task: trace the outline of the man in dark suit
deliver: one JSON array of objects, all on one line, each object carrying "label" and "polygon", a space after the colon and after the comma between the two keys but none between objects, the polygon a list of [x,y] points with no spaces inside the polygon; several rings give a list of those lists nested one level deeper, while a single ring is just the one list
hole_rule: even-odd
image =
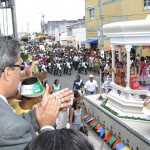
[{"label": "man in dark suit", "polygon": [[14,95],[16,93],[21,77],[21,61],[19,49],[19,45],[18,41],[11,39],[6,38],[8,37],[0,37],[0,150],[23,150],[30,140],[32,140],[35,136],[35,131],[39,131],[43,132],[46,130],[54,130],[53,125],[54,125],[60,108],[67,107],[69,104],[65,102],[72,96],[67,96],[72,92],[67,89],[64,89],[60,91],[54,95],[49,95],[48,88],[48,86],[47,86],[40,105],[36,107],[37,108],[25,114],[19,115],[21,116],[16,115],[13,109],[11,108],[7,99]]}]

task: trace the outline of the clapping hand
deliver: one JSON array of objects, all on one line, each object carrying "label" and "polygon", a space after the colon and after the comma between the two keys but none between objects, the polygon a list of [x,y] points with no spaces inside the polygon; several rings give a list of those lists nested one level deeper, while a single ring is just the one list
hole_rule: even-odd
[{"label": "clapping hand", "polygon": [[37,75],[38,78],[42,83],[44,79],[47,78],[48,74],[46,71],[44,71],[38,74]]},{"label": "clapping hand", "polygon": [[55,126],[54,125],[56,121],[57,116],[60,109],[60,108],[64,108],[70,106],[69,100],[72,98],[73,98],[72,90],[70,90],[67,88],[61,90],[55,93],[50,95],[49,92],[49,88],[47,84],[46,87],[41,103],[40,104],[40,105],[35,108],[35,112],[37,121],[39,124],[40,128],[41,128],[48,125],[53,126]]}]

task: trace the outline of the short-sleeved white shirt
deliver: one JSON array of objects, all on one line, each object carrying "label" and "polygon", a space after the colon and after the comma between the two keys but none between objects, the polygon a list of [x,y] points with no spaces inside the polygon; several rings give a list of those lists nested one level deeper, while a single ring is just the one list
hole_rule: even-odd
[{"label": "short-sleeved white shirt", "polygon": [[96,87],[98,87],[97,81],[93,80],[93,81],[92,83],[89,79],[85,84],[84,88],[88,91],[90,92],[94,92],[96,89]]}]

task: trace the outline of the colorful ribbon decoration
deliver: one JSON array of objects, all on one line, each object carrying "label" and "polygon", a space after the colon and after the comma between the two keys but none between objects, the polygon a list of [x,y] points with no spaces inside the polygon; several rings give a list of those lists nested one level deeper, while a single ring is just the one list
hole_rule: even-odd
[{"label": "colorful ribbon decoration", "polygon": [[96,131],[96,132],[100,133],[100,137],[103,137],[104,133],[105,135],[105,130],[102,126],[101,128]]},{"label": "colorful ribbon decoration", "polygon": [[120,139],[113,135],[113,133],[109,131],[110,130],[104,128],[103,124],[97,121],[96,118],[92,117],[90,114],[86,114],[84,117],[85,122],[90,125],[91,128],[96,130],[97,134],[98,132],[100,136],[103,140],[104,141],[106,141],[109,146],[113,149],[118,150],[130,150],[130,148],[125,145]]}]

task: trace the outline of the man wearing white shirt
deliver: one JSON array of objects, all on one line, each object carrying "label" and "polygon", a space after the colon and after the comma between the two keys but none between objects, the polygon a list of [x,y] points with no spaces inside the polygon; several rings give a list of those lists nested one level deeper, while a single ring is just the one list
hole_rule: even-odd
[{"label": "man wearing white shirt", "polygon": [[74,63],[75,70],[77,70],[78,65],[79,61],[79,58],[76,54],[73,59]]},{"label": "man wearing white shirt", "polygon": [[92,74],[89,76],[90,80],[88,80],[85,84],[84,89],[85,87],[85,91],[87,95],[91,95],[97,93],[98,93],[98,85],[96,80],[93,80],[94,76]]}]

